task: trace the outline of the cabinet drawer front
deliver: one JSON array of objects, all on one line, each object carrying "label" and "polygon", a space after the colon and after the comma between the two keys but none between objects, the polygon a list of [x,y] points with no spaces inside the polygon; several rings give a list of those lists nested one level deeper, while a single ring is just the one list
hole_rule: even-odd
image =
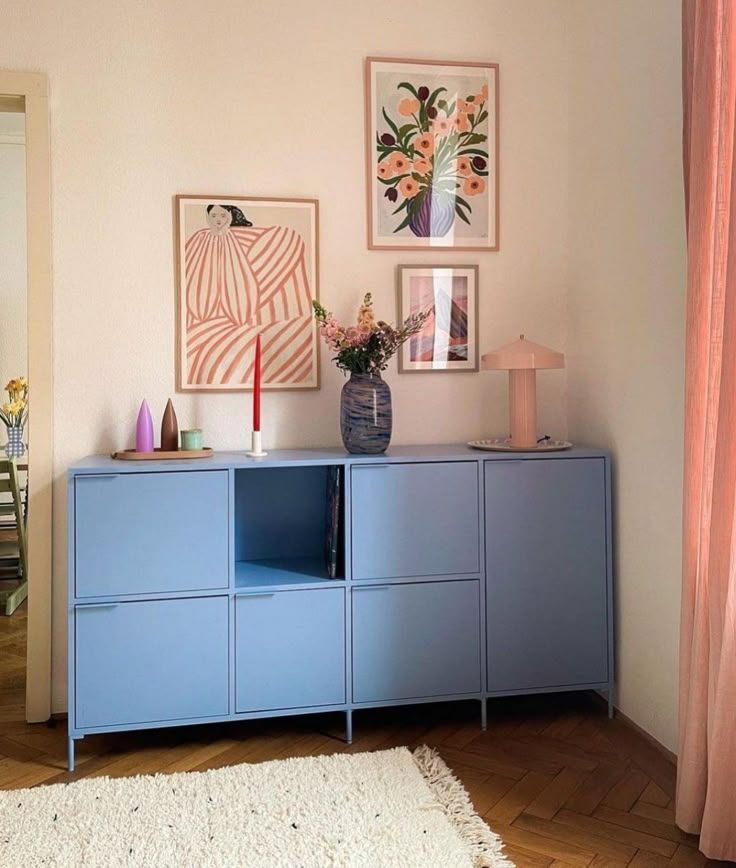
[{"label": "cabinet drawer front", "polygon": [[78,729],[160,721],[172,721],[228,714],[228,597],[204,598],[126,602],[115,604],[80,606],[75,608],[75,724]]},{"label": "cabinet drawer front", "polygon": [[103,596],[225,588],[228,584],[228,476],[226,471],[132,473],[107,476],[78,477],[75,483],[75,588],[77,597]]},{"label": "cabinet drawer front", "polygon": [[345,652],[345,596],[342,588],[247,594],[236,597],[236,712],[242,712],[343,704],[346,699]]},{"label": "cabinet drawer front", "polygon": [[358,702],[384,701],[480,692],[481,686],[479,581],[458,581],[376,586],[353,589],[353,701]]},{"label": "cabinet drawer front", "polygon": [[515,462],[489,461],[485,465],[488,691],[504,691],[601,683],[608,679],[608,639],[605,463],[603,459],[552,459]]},{"label": "cabinet drawer front", "polygon": [[411,464],[359,465],[352,468],[352,553],[353,575],[354,579],[373,579],[478,573],[479,569],[478,469],[475,462],[440,462]]}]

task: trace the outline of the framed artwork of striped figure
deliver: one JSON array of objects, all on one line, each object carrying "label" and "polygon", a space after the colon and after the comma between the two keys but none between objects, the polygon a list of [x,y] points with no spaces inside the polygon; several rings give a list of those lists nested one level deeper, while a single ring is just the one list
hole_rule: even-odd
[{"label": "framed artwork of striped figure", "polygon": [[310,302],[318,296],[318,201],[313,199],[289,199],[204,195],[180,195],[176,196],[177,292],[177,391],[249,391],[253,385],[256,338],[261,334],[263,390],[319,388],[319,345]]}]

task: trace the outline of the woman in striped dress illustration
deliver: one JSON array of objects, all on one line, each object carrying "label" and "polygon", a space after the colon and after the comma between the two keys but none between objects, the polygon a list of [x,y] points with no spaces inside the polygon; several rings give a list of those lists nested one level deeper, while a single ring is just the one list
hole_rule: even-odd
[{"label": "woman in striped dress illustration", "polygon": [[310,383],[314,375],[313,330],[310,292],[304,239],[297,231],[287,226],[254,227],[238,206],[210,203],[207,208],[207,227],[197,230],[186,240],[184,253],[186,317],[186,383],[190,386],[246,386],[252,382],[256,336],[260,333],[262,344],[262,377],[265,385],[297,386]]}]

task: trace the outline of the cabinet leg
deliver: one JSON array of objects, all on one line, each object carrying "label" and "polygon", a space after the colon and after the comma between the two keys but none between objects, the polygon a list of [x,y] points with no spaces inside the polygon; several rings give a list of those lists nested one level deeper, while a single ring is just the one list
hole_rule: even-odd
[{"label": "cabinet leg", "polygon": [[73,772],[75,769],[75,741],[73,737],[69,736],[68,739],[68,768],[69,772]]},{"label": "cabinet leg", "polygon": [[352,712],[353,710],[346,710],[346,741],[348,745],[352,744],[353,740]]},{"label": "cabinet leg", "polygon": [[613,719],[614,715],[614,692],[613,687],[611,684],[607,692],[608,714],[608,719]]},{"label": "cabinet leg", "polygon": [[482,731],[487,731],[487,698],[480,699],[481,705],[481,725]]}]

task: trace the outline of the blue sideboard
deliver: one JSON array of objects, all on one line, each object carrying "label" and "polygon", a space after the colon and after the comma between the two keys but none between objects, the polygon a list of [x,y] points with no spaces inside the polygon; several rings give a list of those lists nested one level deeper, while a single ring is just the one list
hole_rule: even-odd
[{"label": "blue sideboard", "polygon": [[[382,456],[351,456],[339,450],[276,451],[259,460],[240,453],[218,453],[209,460],[125,462],[97,455],[76,463],[69,471],[69,768],[74,769],[74,741],[92,733],[331,711],[345,713],[348,741],[352,733],[352,712],[361,708],[458,699],[478,699],[484,727],[487,697],[580,689],[607,690],[611,709],[613,678],[610,458],[605,452],[579,448],[557,453],[489,453],[451,446],[395,447]],[[338,475],[340,487],[338,578],[328,579],[324,552],[328,523],[328,489]]]}]

